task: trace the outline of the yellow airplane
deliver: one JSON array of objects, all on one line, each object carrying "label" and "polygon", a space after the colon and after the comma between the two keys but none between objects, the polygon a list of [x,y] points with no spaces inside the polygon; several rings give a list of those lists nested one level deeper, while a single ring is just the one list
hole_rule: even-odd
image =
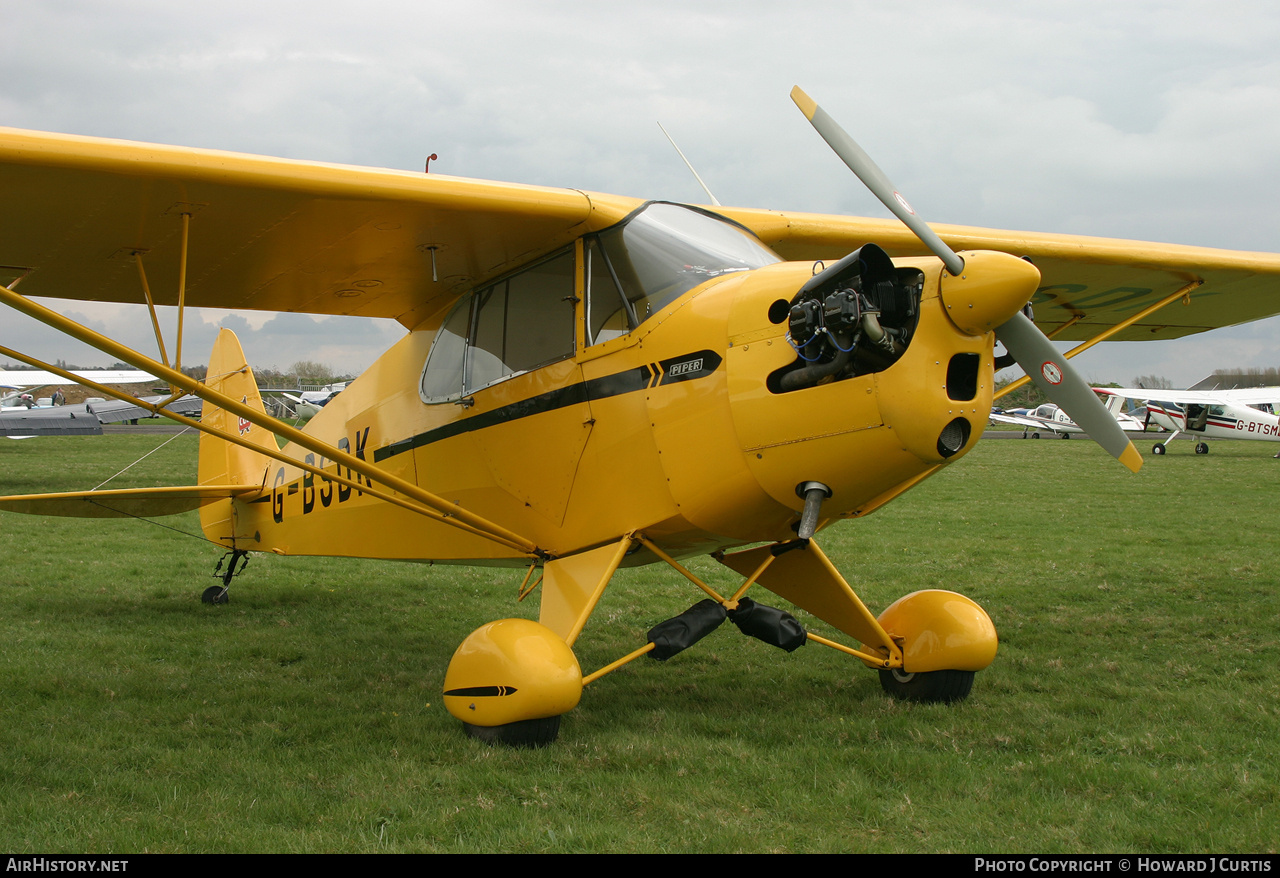
[{"label": "yellow airplane", "polygon": [[[446,673],[444,703],[474,737],[518,746],[549,743],[587,685],[639,655],[668,659],[730,618],[743,632],[790,651],[809,641],[835,647],[875,670],[891,695],[930,702],[963,699],[998,649],[994,625],[977,603],[949,591],[922,590],[872,614],[821,550],[815,535],[834,522],[867,515],[973,449],[991,410],[997,338],[1040,386],[1111,454],[1135,472],[1142,460],[1109,414],[1041,330],[1066,340],[1171,338],[1280,312],[1280,256],[1136,242],[926,225],[857,145],[798,88],[791,96],[835,151],[903,221],[690,206],[584,192],[0,129],[0,296],[6,303],[173,385],[205,400],[197,486],[0,498],[0,509],[43,514],[150,516],[199,508],[204,533],[231,553],[224,579],[204,596],[219,603],[247,552],[445,561],[523,569],[520,597],[540,589],[540,618],[493,621],[461,644]],[[300,430],[267,415],[236,336],[222,330],[201,383],[180,373],[182,312],[186,306],[393,317],[410,332]],[[683,614],[657,624],[637,650],[585,675],[571,650],[617,568],[663,562],[706,597]],[[32,300],[30,295],[149,305],[160,353],[158,360],[104,337]],[[745,596],[757,584],[821,619],[849,642],[808,633],[791,614]],[[733,593],[720,594],[679,562],[708,553],[742,576]],[[154,306],[178,306],[178,336],[170,359]],[[57,370],[3,346],[0,355]]]}]

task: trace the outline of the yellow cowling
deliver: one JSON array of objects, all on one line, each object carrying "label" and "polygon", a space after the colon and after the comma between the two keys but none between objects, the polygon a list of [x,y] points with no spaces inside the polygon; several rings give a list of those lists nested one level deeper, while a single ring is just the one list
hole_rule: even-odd
[{"label": "yellow cowling", "polygon": [[575,656],[567,644],[549,628],[527,619],[505,619],[486,624],[467,637],[456,651],[447,670],[444,683],[444,705],[454,717],[472,725],[490,727],[520,721],[561,715],[577,705],[582,693],[582,674]]},{"label": "yellow cowling", "polygon": [[879,617],[880,624],[891,637],[903,639],[903,673],[916,673],[940,670],[959,670],[978,671],[990,665],[996,654],[998,642],[995,627],[987,613],[974,601],[958,593],[941,590],[922,590],[902,597],[887,608]]}]

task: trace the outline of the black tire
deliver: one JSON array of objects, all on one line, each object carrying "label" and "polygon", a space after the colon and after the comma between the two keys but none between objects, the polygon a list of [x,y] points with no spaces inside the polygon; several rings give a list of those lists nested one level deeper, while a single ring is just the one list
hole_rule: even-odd
[{"label": "black tire", "polygon": [[1201,442],[1196,444],[1195,451],[1196,454],[1209,454],[1209,448],[1206,443]]},{"label": "black tire", "polygon": [[970,693],[975,675],[975,671],[943,670],[905,674],[895,670],[879,670],[879,676],[882,688],[894,698],[923,703],[946,703],[964,700]]},{"label": "black tire", "polygon": [[1061,438],[1065,440],[1069,440],[1071,438],[1071,434],[1065,433],[1061,434]]},{"label": "black tire", "polygon": [[519,748],[536,748],[548,745],[557,740],[561,717],[557,716],[520,721],[489,727],[463,723],[464,728],[468,736],[491,745],[502,745]]},{"label": "black tire", "polygon": [[1152,449],[1152,453],[1156,455],[1164,455],[1166,452],[1166,447],[1162,444],[1155,444]]},{"label": "black tire", "polygon": [[202,603],[209,604],[225,604],[229,603],[229,590],[224,586],[211,586],[202,593],[201,599]]},{"label": "black tire", "polygon": [[1040,433],[1034,431],[1031,435],[1032,440],[1033,439],[1040,439]]}]

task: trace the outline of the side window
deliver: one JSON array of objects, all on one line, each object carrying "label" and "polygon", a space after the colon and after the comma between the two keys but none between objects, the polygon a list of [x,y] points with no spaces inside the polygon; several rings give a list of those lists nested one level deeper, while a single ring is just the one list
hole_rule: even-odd
[{"label": "side window", "polygon": [[508,280],[506,327],[506,342],[502,359],[512,372],[521,372],[573,355],[575,342],[574,321],[575,292],[574,287],[574,258],[570,250]]},{"label": "side window", "polygon": [[431,403],[453,401],[500,380],[573,355],[574,351],[574,259],[571,251],[560,254],[462,299],[447,318],[430,350],[420,386],[422,400]]},{"label": "side window", "polygon": [[464,297],[445,320],[434,341],[420,385],[420,395],[425,401],[436,402],[456,400],[462,396],[464,356],[470,327],[471,297]]}]

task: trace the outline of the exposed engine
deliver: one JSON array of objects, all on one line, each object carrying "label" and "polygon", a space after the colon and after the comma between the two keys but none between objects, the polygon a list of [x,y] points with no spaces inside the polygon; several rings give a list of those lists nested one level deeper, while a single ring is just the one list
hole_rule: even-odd
[{"label": "exposed engine", "polygon": [[779,300],[769,312],[774,323],[788,322],[787,339],[797,353],[797,360],[769,376],[768,386],[774,393],[785,393],[825,383],[884,370],[899,359],[908,346],[916,326],[925,275],[917,269],[895,267],[884,250],[870,243],[813,276],[788,304]]}]

